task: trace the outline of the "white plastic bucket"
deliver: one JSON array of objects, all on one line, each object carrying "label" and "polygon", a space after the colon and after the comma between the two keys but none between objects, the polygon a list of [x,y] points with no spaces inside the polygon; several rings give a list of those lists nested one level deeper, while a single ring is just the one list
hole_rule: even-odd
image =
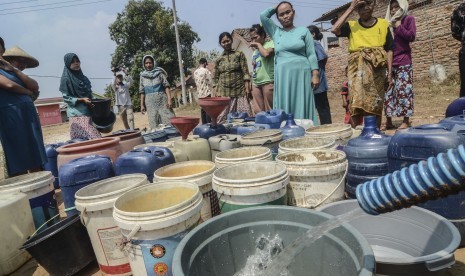
[{"label": "white plastic bucket", "polygon": [[133,274],[138,276],[149,275],[172,275],[172,260],[175,249],[181,240],[191,229],[197,225],[200,219],[200,212],[203,202],[201,193],[196,183],[185,182],[171,182],[152,184],[148,184],[132,190],[119,197],[115,202],[113,216],[116,224],[120,229],[127,242],[124,249],[127,252]]},{"label": "white plastic bucket", "polygon": [[282,140],[283,136],[281,131],[276,129],[266,129],[264,130],[260,130],[243,135],[240,139],[241,145],[246,147],[249,146],[264,146],[270,148],[273,156],[277,156],[279,146],[279,142]]},{"label": "white plastic bucket", "polygon": [[337,150],[323,150],[308,150],[300,152],[292,152],[280,154],[276,157],[276,161],[286,165],[290,178],[290,183],[288,187],[288,204],[292,206],[311,208],[315,208],[321,205],[345,199],[344,198],[344,185],[348,164],[345,153]]},{"label": "white plastic bucket", "polygon": [[[54,184],[53,183],[55,179],[50,171],[43,171],[17,176],[0,181],[0,193],[9,192],[22,192],[27,195],[32,213],[36,229],[43,225],[47,221],[58,214],[57,204],[55,198]],[[48,223],[52,226],[53,221]]]},{"label": "white plastic bucket", "polygon": [[28,199],[26,194],[17,192],[9,193],[2,192],[0,195],[0,217],[2,221],[0,225],[0,275],[8,275],[20,267],[31,258],[31,257],[27,251],[18,249],[25,243],[28,237],[34,233],[35,229],[32,215]]},{"label": "white plastic bucket", "polygon": [[305,150],[331,149],[334,149],[336,146],[335,139],[332,137],[325,137],[319,138],[304,136],[305,137],[300,137],[287,140],[280,142],[279,146],[278,153],[295,152],[299,152]]},{"label": "white plastic bucket", "polygon": [[158,169],[154,173],[154,183],[158,182],[173,181],[187,181],[195,183],[199,186],[200,191],[202,194],[204,203],[201,212],[202,221],[205,221],[212,217],[220,214],[217,194],[212,188],[212,175],[216,168],[215,163],[210,161],[198,160],[192,160],[194,161],[189,161],[168,165]]},{"label": "white plastic bucket", "polygon": [[110,178],[97,182],[82,188],[76,192],[75,196],[76,200],[75,203],[76,208],[80,213],[81,221],[87,229],[101,272],[107,275],[132,275],[128,259],[118,245],[121,245],[122,241],[121,231],[116,225],[113,218],[113,205],[117,198],[126,192],[131,190],[141,185],[149,183],[145,174],[129,174]]},{"label": "white plastic bucket", "polygon": [[311,127],[306,130],[306,136],[315,137],[332,137],[336,140],[336,144],[341,145],[345,145],[352,136],[353,134],[353,130],[349,124],[336,123],[334,124],[329,124]]},{"label": "white plastic bucket", "polygon": [[210,145],[212,156],[212,160],[215,160],[216,155],[220,152],[231,149],[241,147],[240,139],[241,135],[225,134],[220,134],[222,135],[213,136],[209,138],[208,139]]},{"label": "white plastic bucket", "polygon": [[218,169],[228,165],[236,164],[251,161],[272,160],[272,154],[270,149],[266,147],[254,147],[250,147],[238,148],[224,151],[219,153],[215,156],[215,163]]},{"label": "white plastic bucket", "polygon": [[213,175],[213,188],[218,194],[221,211],[222,213],[243,208],[261,205],[286,205],[286,188],[289,183],[289,176],[285,165],[271,161],[250,161],[243,163],[237,164],[224,167],[215,171]]}]

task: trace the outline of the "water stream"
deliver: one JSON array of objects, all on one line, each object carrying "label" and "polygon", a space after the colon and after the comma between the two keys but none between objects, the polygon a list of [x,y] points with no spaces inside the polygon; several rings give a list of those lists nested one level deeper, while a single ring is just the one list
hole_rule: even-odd
[{"label": "water stream", "polygon": [[257,239],[257,249],[254,255],[250,256],[245,267],[239,272],[234,275],[236,276],[264,276],[291,275],[287,269],[292,263],[296,256],[302,252],[306,248],[310,246],[317,240],[328,232],[338,227],[343,223],[347,222],[364,215],[367,215],[362,209],[358,208],[347,213],[335,217],[313,227],[285,247],[282,245],[282,241],[279,236],[271,237],[262,236]]}]

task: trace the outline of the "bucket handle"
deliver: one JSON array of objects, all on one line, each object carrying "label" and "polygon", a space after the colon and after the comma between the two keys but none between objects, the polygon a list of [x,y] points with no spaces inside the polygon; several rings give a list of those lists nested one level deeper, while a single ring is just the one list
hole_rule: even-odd
[{"label": "bucket handle", "polygon": [[[223,213],[221,212],[223,208],[223,207],[226,202],[224,200],[220,207],[220,213]],[[224,194],[224,193],[223,191],[219,197],[218,196],[218,201],[220,201],[220,200]]]},{"label": "bucket handle", "polygon": [[86,208],[85,206],[80,215],[81,224],[82,223],[85,227],[87,226],[85,220],[86,212]]},{"label": "bucket handle", "polygon": [[[326,201],[329,197],[331,197],[338,188],[343,184],[348,172],[348,163],[347,163],[344,174],[337,186],[324,198],[321,200],[316,204],[310,207],[311,208],[316,208]],[[306,197],[307,196],[304,196],[304,200]]]},{"label": "bucket handle", "polygon": [[265,146],[267,144],[273,143],[272,142],[269,138],[268,140],[261,144],[261,146]]},{"label": "bucket handle", "polygon": [[76,209],[75,206],[72,207],[64,209],[61,213],[60,211],[59,213],[48,220],[39,227],[36,230],[29,238],[31,238],[37,234],[39,230],[49,223],[51,221],[55,219],[55,218],[68,211],[74,210]]},{"label": "bucket handle", "polygon": [[125,236],[123,234],[123,238],[120,246],[120,250],[123,251],[124,249],[134,236],[141,228],[142,227],[138,224],[136,224],[129,234]]}]

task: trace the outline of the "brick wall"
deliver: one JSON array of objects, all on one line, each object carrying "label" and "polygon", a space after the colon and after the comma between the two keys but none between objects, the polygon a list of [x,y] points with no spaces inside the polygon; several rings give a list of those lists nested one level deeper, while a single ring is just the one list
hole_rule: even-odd
[{"label": "brick wall", "polygon": [[[410,6],[419,6],[410,10],[410,14],[415,17],[417,30],[416,41],[412,43],[412,52],[414,73],[416,79],[423,77],[428,76],[429,68],[433,63],[433,55],[436,64],[440,64],[444,66],[448,75],[458,71],[458,51],[460,47],[460,43],[451,36],[450,29],[450,17],[454,8],[463,1],[459,0],[410,0]],[[339,90],[345,77],[344,70],[347,64],[348,52],[347,54],[348,42],[347,38],[339,38],[339,46],[329,48],[328,53],[329,57],[327,65],[327,73],[330,90],[336,89]],[[374,16],[384,18],[389,1],[387,0],[378,0],[374,12]],[[351,19],[358,18],[357,13],[353,12]]]}]

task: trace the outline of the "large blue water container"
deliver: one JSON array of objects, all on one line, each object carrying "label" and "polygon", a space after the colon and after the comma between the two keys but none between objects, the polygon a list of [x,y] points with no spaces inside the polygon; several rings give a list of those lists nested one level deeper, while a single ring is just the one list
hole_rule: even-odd
[{"label": "large blue water container", "polygon": [[[65,207],[66,208],[75,207],[75,193],[81,188],[95,182],[115,176],[113,166],[110,157],[103,155],[92,155],[84,157],[78,158],[60,166],[59,171],[59,182]],[[67,215],[70,216],[78,212],[75,210],[67,211]]]},{"label": "large blue water container", "polygon": [[458,116],[454,116],[446,118],[440,121],[439,124],[452,124],[465,125],[465,117],[462,115],[456,115]]},{"label": "large blue water container", "polygon": [[167,140],[168,136],[166,132],[162,130],[158,130],[160,131],[152,131],[143,133],[142,135],[145,141],[145,143],[161,142],[165,142]]},{"label": "large blue water container", "polygon": [[181,135],[177,129],[173,126],[168,126],[164,128],[163,129],[163,130],[166,134],[167,135],[166,139],[170,139],[176,137],[181,136]]},{"label": "large blue water container", "polygon": [[47,163],[44,164],[44,170],[46,171],[50,171],[55,178],[54,181],[54,188],[57,189],[59,188],[58,169],[57,164],[57,160],[58,152],[55,150],[59,147],[60,147],[66,143],[64,142],[57,142],[59,143],[49,144],[45,145],[45,149],[47,157]]},{"label": "large blue water container", "polygon": [[[397,132],[391,139],[388,149],[389,167],[389,172],[392,172],[435,156],[440,153],[456,147],[461,144],[465,144],[465,125],[443,124],[433,124],[431,125],[424,125]],[[434,212],[446,218],[456,225],[461,233],[462,237],[462,245],[465,245],[465,209],[463,205],[465,201],[465,193],[461,192],[456,195],[451,195],[445,198],[430,201],[419,206]]]},{"label": "large blue water container", "polygon": [[127,174],[137,173],[141,173],[145,174],[150,182],[154,181],[153,180],[155,170],[167,165],[175,163],[175,159],[172,153],[168,148],[162,147],[150,146],[146,146],[148,147],[139,148],[126,153],[118,157],[115,163],[115,172],[117,176]]},{"label": "large blue water container", "polygon": [[302,137],[305,135],[305,129],[302,127],[297,125],[295,121],[294,122],[294,117],[292,113],[288,113],[286,117],[286,124],[280,129],[284,138],[281,140],[285,140],[293,138]]},{"label": "large blue water container", "polygon": [[445,116],[446,118],[456,116],[463,115],[465,110],[465,97],[461,97],[457,99],[456,99],[451,103],[450,103],[446,109]]},{"label": "large blue water container", "polygon": [[230,134],[238,135],[242,135],[253,132],[258,130],[269,129],[270,129],[270,126],[266,124],[247,123],[243,123],[243,124],[233,126],[230,130]]},{"label": "large blue water container", "polygon": [[211,137],[223,134],[228,134],[228,132],[226,128],[223,124],[218,124],[215,126],[209,123],[208,124],[204,124],[197,127],[193,130],[193,135],[197,135],[201,138],[207,139],[207,140]]},{"label": "large blue water container", "polygon": [[385,175],[388,173],[388,147],[391,137],[380,132],[376,125],[376,116],[364,116],[364,127],[360,136],[349,140],[343,150],[346,154],[348,162],[348,170],[346,180],[347,182],[345,188],[346,196],[350,198],[355,198],[356,186],[358,185]]},{"label": "large blue water container", "polygon": [[285,120],[286,116],[286,114],[283,110],[277,109],[272,109],[272,110],[260,112],[256,114],[255,118],[255,122],[259,124],[266,124],[270,125],[270,128],[275,129],[279,129],[281,125],[281,122]]},{"label": "large blue water container", "polygon": [[229,122],[233,122],[235,120],[243,120],[249,116],[247,112],[240,112],[234,111],[236,112],[230,112],[227,116],[227,121]]}]

